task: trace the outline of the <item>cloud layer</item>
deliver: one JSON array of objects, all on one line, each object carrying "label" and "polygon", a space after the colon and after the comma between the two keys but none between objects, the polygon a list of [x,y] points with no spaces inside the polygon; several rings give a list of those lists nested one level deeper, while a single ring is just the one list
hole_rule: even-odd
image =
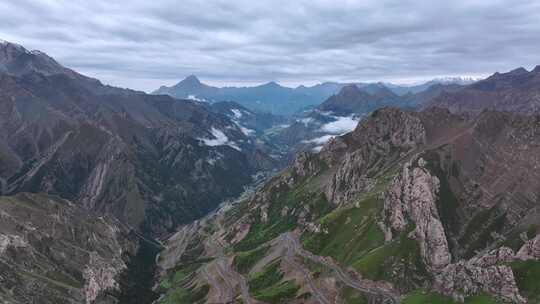
[{"label": "cloud layer", "polygon": [[321,131],[331,133],[329,134],[334,134],[341,135],[349,132],[355,129],[358,124],[359,119],[358,118],[350,117],[341,117],[333,116],[336,120],[332,122],[325,124],[321,127]]},{"label": "cloud layer", "polygon": [[162,84],[171,84],[189,74],[199,75],[203,80],[216,84],[239,83],[257,83],[273,80],[291,84],[310,83],[326,80],[349,81],[384,80],[412,81],[447,75],[484,75],[521,66],[528,68],[540,63],[540,1],[461,0],[453,1],[340,1],[322,0],[198,1],[192,0],[136,1],[74,1],[19,0],[0,2],[0,38],[22,44],[28,48],[45,51],[65,65],[115,85],[151,91]]}]

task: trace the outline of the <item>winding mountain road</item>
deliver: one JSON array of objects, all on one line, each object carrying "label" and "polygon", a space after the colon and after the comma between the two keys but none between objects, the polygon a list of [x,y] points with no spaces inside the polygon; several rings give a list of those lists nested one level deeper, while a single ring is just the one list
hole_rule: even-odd
[{"label": "winding mountain road", "polygon": [[169,240],[165,250],[158,255],[157,259],[160,260],[159,265],[161,269],[165,272],[170,269],[174,267],[180,260],[193,236],[194,236],[198,227],[198,223],[196,220],[194,223],[181,227],[179,231],[174,234]]},{"label": "winding mountain road", "polygon": [[[281,240],[284,241],[287,247],[287,252],[292,251],[298,255],[324,265],[333,270],[341,281],[348,286],[363,293],[371,294],[371,295],[382,298],[384,304],[400,304],[400,297],[398,292],[375,282],[368,280],[357,280],[352,277],[338,265],[329,258],[327,258],[315,255],[301,247],[297,237],[294,233],[288,232],[281,235]],[[328,303],[318,298],[320,303]]]},{"label": "winding mountain road", "polygon": [[296,253],[294,244],[291,239],[285,236],[283,239],[284,242],[287,242],[286,249],[286,254],[284,258],[285,262],[290,265],[298,271],[301,272],[313,297],[320,303],[325,304],[332,304],[324,295],[319,289],[313,281],[310,272],[306,270],[303,266],[295,261],[295,253]]},{"label": "winding mountain road", "polygon": [[[219,237],[214,237],[224,230],[219,219],[215,219],[215,224],[216,222],[218,232],[210,235],[206,234],[207,237],[206,242],[207,251],[215,254],[215,260],[203,267],[204,275],[206,276],[208,283],[218,291],[219,297],[223,302],[221,303],[232,303],[234,300],[235,292],[235,285],[239,286],[243,303],[248,304],[252,304],[253,301],[249,293],[249,287],[246,278],[232,268],[229,262],[228,257],[224,254],[223,245]],[[215,266],[216,274],[221,278],[220,283],[208,273],[208,269],[210,265]],[[221,214],[219,210],[213,216],[218,216]]]}]

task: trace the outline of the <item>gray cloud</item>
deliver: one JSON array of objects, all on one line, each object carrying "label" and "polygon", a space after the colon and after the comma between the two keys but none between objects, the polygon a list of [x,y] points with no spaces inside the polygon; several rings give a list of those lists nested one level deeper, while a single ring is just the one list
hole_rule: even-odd
[{"label": "gray cloud", "polygon": [[457,1],[339,1],[323,0],[197,1],[193,0],[131,1],[87,1],[5,0],[0,2],[0,38],[23,44],[27,48],[43,50],[67,66],[115,85],[150,91],[163,84],[171,84],[189,74],[197,74],[205,81],[218,84],[237,83],[257,83],[273,80],[293,84],[318,82],[326,80],[349,81],[412,81],[447,75],[484,75],[521,66],[531,68],[540,62],[540,1],[461,0]]}]

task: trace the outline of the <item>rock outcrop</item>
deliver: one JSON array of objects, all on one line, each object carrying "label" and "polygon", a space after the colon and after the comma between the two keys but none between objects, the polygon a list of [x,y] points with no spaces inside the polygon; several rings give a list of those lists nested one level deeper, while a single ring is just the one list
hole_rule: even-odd
[{"label": "rock outcrop", "polygon": [[418,241],[420,246],[420,252],[426,265],[433,276],[433,285],[436,290],[457,300],[463,302],[466,297],[481,293],[491,294],[505,301],[516,303],[524,303],[527,301],[520,294],[511,268],[503,264],[513,261],[519,257],[534,257],[536,239],[528,241],[520,250],[521,254],[515,255],[510,248],[502,247],[469,259],[451,263],[452,259],[445,230],[440,218],[437,206],[439,198],[440,180],[426,168],[426,161],[420,157],[415,157],[404,165],[402,171],[394,180],[385,194],[383,217],[386,241],[390,241],[396,234],[406,233],[410,227],[414,229],[407,235]]},{"label": "rock outcrop", "polygon": [[439,272],[435,274],[434,284],[434,288],[443,294],[451,296],[455,299],[463,302],[464,298],[474,294],[485,293],[494,295],[507,302],[516,303],[526,303],[526,299],[521,296],[518,288],[511,268],[505,264],[513,261],[517,258],[511,248],[505,247],[501,247],[496,249],[469,259],[450,264]]},{"label": "rock outcrop", "polygon": [[318,157],[314,155],[307,152],[300,152],[295,159],[292,166],[293,170],[298,176],[303,177],[316,175],[321,169],[321,162]]},{"label": "rock outcrop", "polygon": [[68,303],[116,303],[116,298],[112,296],[119,287],[120,273],[126,269],[127,257],[134,254],[136,247],[136,240],[131,238],[127,230],[121,228],[119,222],[109,217],[100,217],[81,208],[68,201],[56,197],[39,194],[19,194],[15,196],[0,196],[0,294],[1,299],[10,299],[8,303],[41,303],[45,304]]},{"label": "rock outcrop", "polygon": [[434,288],[443,294],[450,296],[462,303],[466,297],[477,294],[484,293],[494,295],[507,302],[516,303],[526,303],[526,301],[520,294],[511,267],[502,265],[479,266],[470,261],[460,261],[460,262],[448,265],[440,272],[435,275],[434,284]]},{"label": "rock outcrop", "polygon": [[119,275],[126,267],[125,263],[121,260],[119,256],[116,256],[111,259],[105,259],[96,252],[95,251],[90,253],[90,257],[88,263],[84,269],[83,276],[85,281],[84,292],[87,304],[93,303],[100,295],[107,291],[116,290],[120,287],[117,281]]},{"label": "rock outcrop", "polygon": [[439,180],[436,176],[432,176],[426,168],[424,159],[418,158],[406,163],[403,167],[402,171],[394,180],[385,195],[384,206],[384,217],[387,227],[385,235],[388,242],[394,234],[406,232],[409,227],[414,227],[413,231],[408,235],[419,242],[421,253],[425,263],[432,271],[438,271],[450,263],[451,258],[445,233],[436,205],[439,189]]},{"label": "rock outcrop", "polygon": [[532,239],[527,241],[519,250],[516,255],[516,258],[523,260],[534,259],[540,259],[540,234],[538,235]]},{"label": "rock outcrop", "polygon": [[338,205],[351,199],[365,191],[369,190],[373,183],[371,178],[382,171],[390,165],[395,163],[399,158],[423,144],[426,138],[425,131],[420,119],[413,113],[406,112],[393,108],[384,108],[374,112],[369,119],[362,121],[353,132],[346,135],[342,139],[329,142],[322,150],[320,154],[323,159],[335,159],[335,173],[326,191],[328,200]]}]

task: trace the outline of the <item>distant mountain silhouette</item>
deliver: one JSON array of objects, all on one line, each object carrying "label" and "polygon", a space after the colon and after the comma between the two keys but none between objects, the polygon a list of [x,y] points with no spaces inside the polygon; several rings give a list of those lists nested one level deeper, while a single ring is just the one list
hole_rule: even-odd
[{"label": "distant mountain silhouette", "polygon": [[496,73],[484,80],[479,81],[475,83],[455,92],[449,92],[441,95],[427,105],[430,106],[447,107],[451,112],[459,112],[480,113],[487,109],[491,110],[515,112],[526,114],[534,113],[540,111],[540,66],[538,66],[530,72],[523,68],[518,68],[506,73]]},{"label": "distant mountain silhouette", "polygon": [[283,86],[273,81],[261,85],[250,87],[225,87],[221,88],[207,85],[203,83],[194,75],[190,75],[175,85],[170,87],[162,86],[152,94],[165,94],[180,98],[188,98],[207,102],[234,101],[254,111],[265,112],[282,115],[290,115],[311,107],[317,106],[330,97],[338,92],[347,85],[355,85],[379,99],[392,98],[410,93],[414,94],[428,89],[431,85],[439,83],[452,83],[460,81],[462,78],[434,80],[427,83],[415,86],[403,86],[387,83],[358,83],[352,84],[348,83],[326,82],[310,86],[300,86],[293,88]]}]

